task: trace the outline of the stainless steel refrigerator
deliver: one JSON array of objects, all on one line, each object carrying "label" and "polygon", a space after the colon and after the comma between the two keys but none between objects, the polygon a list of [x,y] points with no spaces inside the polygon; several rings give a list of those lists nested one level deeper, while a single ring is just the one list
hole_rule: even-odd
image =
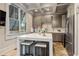
[{"label": "stainless steel refrigerator", "polygon": [[70,16],[72,17],[68,17],[66,20],[66,29],[65,40],[64,45],[67,50],[69,56],[70,54],[70,56],[74,55],[74,16]]}]

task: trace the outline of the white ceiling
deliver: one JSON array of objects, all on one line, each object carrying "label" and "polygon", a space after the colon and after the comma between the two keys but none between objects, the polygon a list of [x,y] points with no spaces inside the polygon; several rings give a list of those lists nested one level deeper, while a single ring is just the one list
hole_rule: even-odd
[{"label": "white ceiling", "polygon": [[[40,14],[40,13],[44,14],[48,14],[59,13],[65,13],[68,5],[70,4],[64,3],[23,3],[23,4],[27,10],[29,10],[30,13],[34,13],[34,9],[35,11],[37,8],[38,12],[38,13],[35,14]],[[46,8],[49,8],[51,10],[49,12],[45,12]]]},{"label": "white ceiling", "polygon": [[33,9],[46,7],[52,6],[56,6],[56,3],[23,3],[24,6],[30,10]]}]

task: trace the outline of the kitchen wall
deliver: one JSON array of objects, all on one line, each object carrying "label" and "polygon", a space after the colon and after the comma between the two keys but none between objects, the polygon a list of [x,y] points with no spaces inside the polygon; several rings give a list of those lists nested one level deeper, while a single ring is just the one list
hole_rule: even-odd
[{"label": "kitchen wall", "polygon": [[[16,39],[6,40],[6,27],[4,26],[0,26],[0,52],[5,51],[7,49],[8,50],[13,49],[16,45]],[[6,5],[8,4],[2,3],[0,3],[0,10],[6,11]]]},{"label": "kitchen wall", "polygon": [[74,4],[76,5],[75,9],[76,7],[76,11],[75,14],[76,12],[75,19],[75,54],[73,54],[79,56],[79,3]]},{"label": "kitchen wall", "polygon": [[6,4],[4,3],[0,3],[0,10],[6,11]]},{"label": "kitchen wall", "polygon": [[32,23],[32,15],[28,13],[26,13],[26,31],[29,32],[33,32]]}]

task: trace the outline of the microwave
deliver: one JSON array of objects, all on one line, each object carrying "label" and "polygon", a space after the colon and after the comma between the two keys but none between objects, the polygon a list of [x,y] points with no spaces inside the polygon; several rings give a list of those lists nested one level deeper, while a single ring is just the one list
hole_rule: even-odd
[{"label": "microwave", "polygon": [[6,18],[6,12],[1,10],[0,10],[0,26],[5,26]]}]

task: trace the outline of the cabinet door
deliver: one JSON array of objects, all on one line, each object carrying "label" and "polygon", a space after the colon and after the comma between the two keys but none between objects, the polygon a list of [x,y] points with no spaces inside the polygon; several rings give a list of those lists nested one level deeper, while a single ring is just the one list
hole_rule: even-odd
[{"label": "cabinet door", "polygon": [[57,15],[53,16],[52,24],[53,28],[58,28],[62,27],[62,20],[61,15]]},{"label": "cabinet door", "polygon": [[63,39],[64,34],[59,33],[61,34],[57,33],[59,34],[55,33],[53,35],[53,40],[54,42],[58,41],[59,42],[63,42],[63,41],[64,37]]}]

